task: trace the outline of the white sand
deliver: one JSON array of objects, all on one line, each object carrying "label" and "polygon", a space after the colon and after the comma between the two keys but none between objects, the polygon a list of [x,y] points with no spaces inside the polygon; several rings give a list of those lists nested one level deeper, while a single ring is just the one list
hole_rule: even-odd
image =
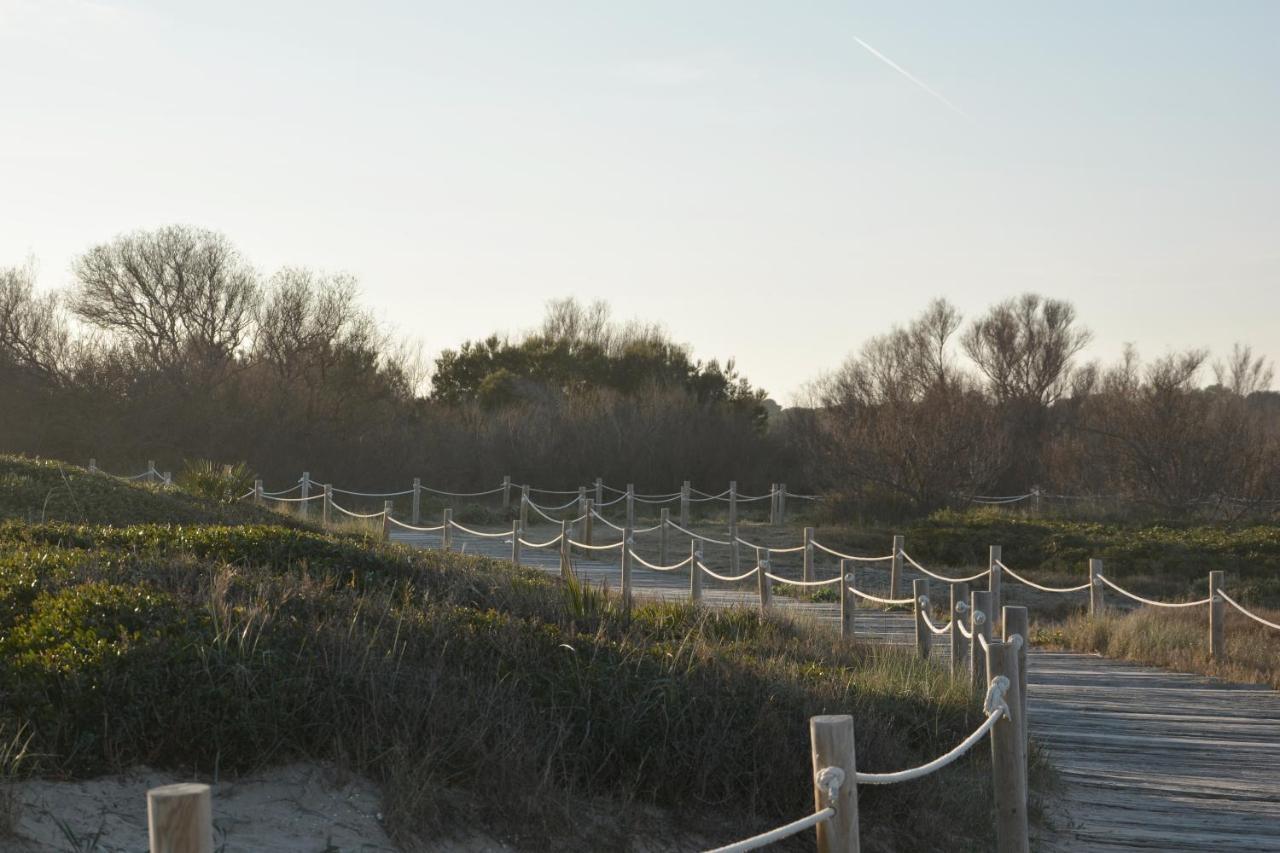
[{"label": "white sand", "polygon": [[[396,850],[383,828],[377,789],[371,782],[312,764],[294,764],[213,786],[214,846],[225,853],[268,851],[323,853]],[[106,853],[144,853],[148,847],[145,793],[149,788],[189,779],[141,768],[129,773],[76,782],[30,781],[20,784],[18,838],[0,839],[0,850],[24,853],[39,851],[97,850]],[[90,843],[100,833],[96,848]]]}]

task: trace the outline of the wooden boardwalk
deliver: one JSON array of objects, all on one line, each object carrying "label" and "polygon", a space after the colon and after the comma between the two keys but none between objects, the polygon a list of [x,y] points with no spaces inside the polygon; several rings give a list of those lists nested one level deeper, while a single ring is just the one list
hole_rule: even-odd
[{"label": "wooden boardwalk", "polygon": [[[1033,651],[1029,663],[1029,715],[1033,740],[1045,747],[1063,782],[1050,803],[1050,823],[1034,841],[1034,849],[1056,852],[1102,850],[1219,851],[1280,851],[1280,693],[1264,687],[1242,686],[1080,654]],[[860,608],[855,616],[855,632],[866,641],[907,645],[913,642],[912,616]],[[683,599],[689,594],[686,570],[660,574],[636,565],[632,583],[637,596]],[[704,603],[710,606],[757,605],[755,584],[725,584],[704,577]],[[616,589],[621,579],[616,550],[599,559],[573,559],[577,577]],[[773,604],[781,610],[832,623],[838,618],[838,605],[804,602],[777,595]],[[472,553],[509,559],[510,545],[498,540],[476,539],[455,533],[454,547]],[[525,549],[522,563],[557,574],[560,562],[556,551]],[[421,547],[440,547],[440,535],[394,532],[394,539]],[[527,535],[534,541],[550,540],[557,532],[548,527]],[[797,567],[775,563],[774,573],[797,578]],[[858,574],[873,585],[883,580],[878,569]],[[946,642],[934,642],[935,655],[945,659]],[[646,546],[641,553],[652,562],[656,555]],[[684,551],[671,550],[674,561],[688,553]],[[755,563],[744,554],[743,570]]]}]

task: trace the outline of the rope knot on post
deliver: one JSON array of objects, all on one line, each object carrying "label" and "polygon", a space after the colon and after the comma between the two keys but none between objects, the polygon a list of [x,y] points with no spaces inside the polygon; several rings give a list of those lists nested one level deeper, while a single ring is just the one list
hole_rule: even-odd
[{"label": "rope knot on post", "polygon": [[1016,648],[1022,647],[1025,642],[1024,637],[1020,634],[1015,633],[1008,637],[1007,641]]},{"label": "rope knot on post", "polygon": [[929,606],[930,602],[928,595],[921,595],[918,600],[920,607],[924,608]]},{"label": "rope knot on post", "polygon": [[815,775],[815,785],[822,793],[828,803],[834,805],[841,787],[845,780],[845,772],[841,767],[827,766],[818,771]]},{"label": "rope knot on post", "polygon": [[973,623],[975,626],[984,624],[986,621],[986,614],[980,610],[974,610],[972,617]]},{"label": "rope knot on post", "polygon": [[969,606],[967,602],[961,600],[956,603],[955,609],[956,613],[961,614],[968,612]]},{"label": "rope knot on post", "polygon": [[1005,717],[1009,717],[1009,709],[1004,697],[1010,686],[1010,680],[1005,676],[1001,675],[991,680],[984,702],[984,712],[990,716],[998,710],[1002,711]]}]

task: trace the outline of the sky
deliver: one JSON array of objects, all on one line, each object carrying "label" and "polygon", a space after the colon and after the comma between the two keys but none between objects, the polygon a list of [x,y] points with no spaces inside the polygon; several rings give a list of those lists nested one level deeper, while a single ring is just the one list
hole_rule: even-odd
[{"label": "sky", "polygon": [[1072,301],[1095,338],[1087,355],[1109,363],[1128,342],[1150,357],[1195,345],[1223,354],[1237,340],[1280,359],[1280,2],[1242,0],[1085,2],[560,2],[144,2],[140,0],[0,0],[0,266],[36,261],[41,288],[67,288],[76,255],[121,233],[179,222],[224,232],[264,275],[287,264],[354,274],[373,313],[432,354],[466,339],[536,326],[549,298],[606,299],[619,319],[659,320],[700,357],[734,358],[744,374],[784,403],[860,346],[945,295],[969,318],[1025,290]]}]

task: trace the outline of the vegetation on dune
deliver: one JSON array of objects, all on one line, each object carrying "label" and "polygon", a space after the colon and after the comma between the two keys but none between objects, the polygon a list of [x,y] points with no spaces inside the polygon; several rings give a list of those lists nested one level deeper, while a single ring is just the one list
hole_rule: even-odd
[{"label": "vegetation on dune", "polygon": [[1280,526],[1262,524],[1242,527],[1190,524],[1147,525],[1032,517],[998,510],[943,511],[896,528],[878,527],[855,529],[840,527],[819,528],[819,539],[839,542],[862,553],[887,553],[893,533],[903,533],[907,552],[927,563],[959,567],[986,566],[989,545],[1002,545],[1005,563],[1039,581],[1063,585],[1079,583],[1086,579],[1088,558],[1102,558],[1106,573],[1137,593],[1170,597],[1204,597],[1209,570],[1226,570],[1229,589],[1242,602],[1253,601],[1268,605],[1280,604]]},{"label": "vegetation on dune", "polygon": [[[1099,618],[1077,615],[1057,624],[1040,625],[1033,633],[1033,642],[1039,645],[1092,653],[1187,672],[1196,672],[1244,683],[1266,684],[1280,690],[1280,634],[1231,611],[1228,604],[1224,637],[1225,647],[1222,661],[1212,661],[1208,649],[1208,617],[1203,608],[1193,608],[1194,612],[1160,610],[1144,608],[1128,613],[1111,612]],[[1280,623],[1280,612],[1263,610],[1259,615]]]},{"label": "vegetation on dune", "polygon": [[[386,784],[388,824],[403,841],[477,821],[524,846],[625,846],[621,832],[662,830],[649,822],[652,806],[710,840],[727,840],[796,817],[811,808],[807,718],[814,713],[851,712],[857,720],[859,766],[876,772],[912,766],[949,749],[978,723],[982,715],[968,687],[906,653],[832,642],[829,634],[745,610],[707,611],[680,604],[638,604],[629,617],[603,592],[479,558],[405,550],[360,537],[266,524],[102,525],[9,521],[0,532],[0,732],[24,732],[27,771],[80,776],[142,763],[224,773],[299,758],[327,758]],[[908,786],[863,791],[863,831],[869,850],[989,847],[986,752],[981,750],[945,773]],[[624,818],[607,826],[581,820],[604,804]],[[144,492],[145,497],[183,506],[185,496]],[[121,500],[140,490],[104,480]]]},{"label": "vegetation on dune", "polygon": [[[123,525],[156,522],[184,524],[290,523],[279,515],[247,503],[212,502],[183,488],[167,489],[141,482],[125,482],[63,462],[0,455],[0,519],[19,519],[33,521],[56,520],[74,522]],[[225,493],[226,485],[216,487]]]}]

